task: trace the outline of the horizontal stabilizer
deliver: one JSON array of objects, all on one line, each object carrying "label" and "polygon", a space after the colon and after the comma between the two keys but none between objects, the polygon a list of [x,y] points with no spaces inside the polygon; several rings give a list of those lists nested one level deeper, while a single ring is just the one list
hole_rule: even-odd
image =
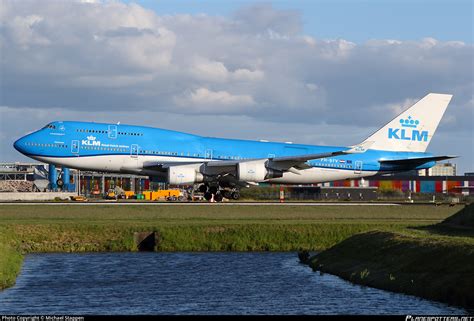
[{"label": "horizontal stabilizer", "polygon": [[455,158],[459,156],[433,156],[431,157],[427,157],[411,158],[407,159],[385,160],[379,160],[379,162],[383,164],[396,165],[419,165],[430,162],[434,161],[438,161]]},{"label": "horizontal stabilizer", "polygon": [[350,154],[363,153],[372,147],[374,143],[373,141],[365,141],[358,145],[350,146],[351,147],[350,149],[345,151],[344,153],[346,154]]}]

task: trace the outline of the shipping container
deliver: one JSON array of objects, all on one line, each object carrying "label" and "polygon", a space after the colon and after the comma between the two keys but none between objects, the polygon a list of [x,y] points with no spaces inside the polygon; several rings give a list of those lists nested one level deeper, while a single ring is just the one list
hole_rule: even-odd
[{"label": "shipping container", "polygon": [[421,181],[420,184],[420,192],[423,193],[434,193],[435,191],[435,182],[433,181]]}]

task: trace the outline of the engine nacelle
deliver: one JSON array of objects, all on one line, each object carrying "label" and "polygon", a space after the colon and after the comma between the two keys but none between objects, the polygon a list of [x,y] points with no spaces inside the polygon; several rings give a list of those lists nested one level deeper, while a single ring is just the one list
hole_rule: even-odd
[{"label": "engine nacelle", "polygon": [[168,183],[172,185],[188,185],[196,183],[203,182],[203,176],[195,167],[182,165],[183,166],[170,166],[168,170]]},{"label": "engine nacelle", "polygon": [[262,182],[268,179],[283,177],[283,172],[278,170],[271,169],[266,167],[266,160],[260,160],[258,161],[254,161],[244,162],[238,163],[237,168],[238,179],[243,181],[256,182]]}]

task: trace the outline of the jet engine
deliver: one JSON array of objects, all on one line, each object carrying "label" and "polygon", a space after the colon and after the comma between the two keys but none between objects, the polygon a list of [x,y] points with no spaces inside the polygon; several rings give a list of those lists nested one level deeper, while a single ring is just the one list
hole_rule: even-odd
[{"label": "jet engine", "polygon": [[168,183],[172,185],[188,185],[203,182],[204,179],[201,173],[197,171],[198,169],[192,166],[179,165],[181,166],[170,166],[168,170]]},{"label": "jet engine", "polygon": [[261,160],[257,161],[242,162],[237,164],[237,169],[238,179],[243,181],[256,182],[262,182],[268,179],[279,178],[283,176],[283,172],[281,171],[272,169],[267,167],[267,160]]}]

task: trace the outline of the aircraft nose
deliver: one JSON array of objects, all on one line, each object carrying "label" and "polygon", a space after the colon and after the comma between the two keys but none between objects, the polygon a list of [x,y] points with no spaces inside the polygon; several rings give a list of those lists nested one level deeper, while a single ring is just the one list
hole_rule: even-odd
[{"label": "aircraft nose", "polygon": [[25,137],[21,137],[21,138],[15,141],[13,145],[16,150],[23,154],[25,154]]}]

